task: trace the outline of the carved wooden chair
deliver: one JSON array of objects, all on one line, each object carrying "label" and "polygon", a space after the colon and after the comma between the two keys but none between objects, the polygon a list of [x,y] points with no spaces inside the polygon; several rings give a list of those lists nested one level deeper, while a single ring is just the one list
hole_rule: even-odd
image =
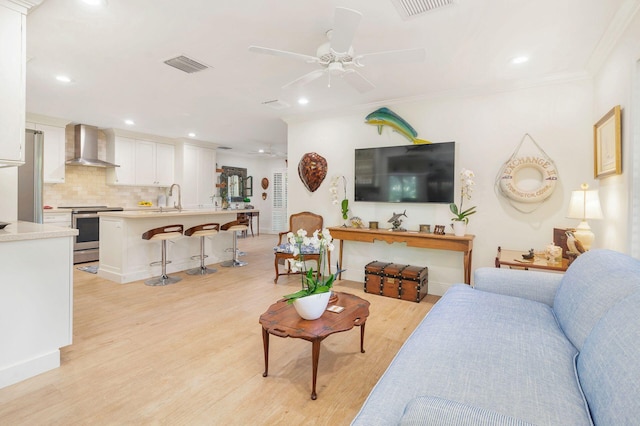
[{"label": "carved wooden chair", "polygon": [[[300,274],[300,272],[291,272],[290,263],[286,260],[292,260],[295,258],[293,254],[289,243],[286,236],[288,232],[296,233],[299,229],[303,229],[307,231],[307,235],[311,237],[315,231],[323,229],[323,220],[322,216],[306,211],[301,213],[291,214],[289,221],[289,230],[279,233],[279,238],[278,245],[274,248],[275,260],[274,258],[275,274],[274,282],[276,284],[280,275]],[[302,250],[305,261],[313,260],[319,265],[319,252],[311,246],[305,246]],[[285,272],[280,272],[279,265],[283,265]],[[331,259],[327,259],[329,265]]]}]

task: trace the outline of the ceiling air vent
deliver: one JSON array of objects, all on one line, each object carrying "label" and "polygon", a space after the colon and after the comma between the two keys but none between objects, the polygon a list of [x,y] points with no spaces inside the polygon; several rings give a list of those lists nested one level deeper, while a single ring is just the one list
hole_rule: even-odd
[{"label": "ceiling air vent", "polygon": [[177,57],[166,60],[164,63],[187,73],[193,73],[197,72],[202,71],[209,68],[208,66],[201,63],[185,56],[182,55]]},{"label": "ceiling air vent", "polygon": [[275,99],[271,100],[262,102],[262,104],[270,108],[277,110],[281,110],[290,107],[290,105],[286,102]]},{"label": "ceiling air vent", "polygon": [[455,0],[391,0],[396,7],[402,18],[406,20],[407,19],[416,17],[436,9],[453,4]]}]

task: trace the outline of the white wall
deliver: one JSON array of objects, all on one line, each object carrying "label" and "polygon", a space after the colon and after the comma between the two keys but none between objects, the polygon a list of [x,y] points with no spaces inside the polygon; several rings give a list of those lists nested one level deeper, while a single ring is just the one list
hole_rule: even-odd
[{"label": "white wall", "polygon": [[[638,132],[640,113],[640,93],[639,86],[640,67],[637,63],[640,59],[640,15],[636,14],[633,20],[616,44],[614,48],[594,78],[594,104],[592,122],[595,123],[615,105],[620,105],[622,109],[622,174],[608,177],[598,180],[599,190],[604,215],[606,219],[592,225],[593,230],[601,241],[602,246],[625,252],[632,252],[631,241],[636,241],[634,256],[640,255],[640,237],[637,223],[639,212],[632,209],[631,196],[632,190],[636,190],[636,197],[640,196],[640,178],[636,178],[635,187],[633,181],[633,154],[637,156],[640,142]],[[632,219],[636,217],[636,227],[632,228]]]},{"label": "white wall", "polygon": [[[272,158],[267,156],[253,155],[254,156],[234,154],[224,150],[217,150],[217,161],[218,167],[227,166],[247,168],[247,176],[253,176],[253,195],[251,198],[251,203],[255,208],[260,210],[260,232],[267,234],[271,233],[272,216],[272,174],[274,169],[281,169],[286,167],[285,160],[280,158]],[[261,186],[261,179],[266,176],[270,183],[268,189],[264,191]],[[267,192],[267,199],[263,200],[261,194]]]},{"label": "white wall", "polygon": [[[476,205],[478,213],[471,217],[468,233],[475,234],[473,266],[492,266],[497,247],[525,250],[530,248],[541,249],[553,240],[553,228],[576,226],[578,221],[565,217],[571,191],[578,188],[583,181],[593,185],[592,123],[593,119],[592,81],[585,79],[517,90],[465,97],[445,98],[387,105],[412,125],[418,132],[418,136],[436,142],[457,141],[456,169],[468,168],[476,174],[476,188],[469,206]],[[449,224],[451,216],[447,205],[364,203],[353,203],[354,148],[408,144],[407,140],[385,128],[382,135],[378,135],[375,127],[364,123],[364,116],[378,107],[374,106],[367,109],[328,117],[304,120],[289,120],[289,213],[310,210],[323,215],[326,225],[342,224],[339,207],[332,205],[329,190],[331,176],[342,174],[347,177],[351,214],[361,217],[365,221],[376,220],[385,225],[392,213],[406,210],[408,216],[402,225],[416,231],[419,224]],[[501,166],[516,148],[525,133],[529,133],[555,162],[559,173],[559,180],[553,195],[532,214],[519,213],[494,189],[495,178]],[[451,284],[462,281],[462,253],[407,248],[398,244],[389,247],[386,243],[369,244],[348,242],[345,246],[346,279],[363,280],[365,263],[375,260],[407,263],[429,267],[429,293],[442,294]],[[297,163],[305,152],[318,152],[328,160],[328,177],[315,193],[310,193],[302,184],[297,174]]]}]

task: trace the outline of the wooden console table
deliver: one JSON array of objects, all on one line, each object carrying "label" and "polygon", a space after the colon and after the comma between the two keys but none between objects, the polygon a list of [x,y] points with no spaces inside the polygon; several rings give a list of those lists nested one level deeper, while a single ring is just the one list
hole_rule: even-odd
[{"label": "wooden console table", "polygon": [[408,247],[426,248],[440,250],[458,251],[464,254],[463,264],[464,272],[464,282],[470,285],[473,243],[474,235],[467,235],[460,237],[449,234],[442,235],[438,235],[430,233],[421,233],[413,231],[406,231],[394,232],[387,229],[379,229],[336,227],[330,227],[329,230],[333,238],[340,240],[340,257],[339,261],[342,268],[343,245],[344,241],[352,241],[372,243],[376,241],[384,241],[388,243],[406,243]]}]

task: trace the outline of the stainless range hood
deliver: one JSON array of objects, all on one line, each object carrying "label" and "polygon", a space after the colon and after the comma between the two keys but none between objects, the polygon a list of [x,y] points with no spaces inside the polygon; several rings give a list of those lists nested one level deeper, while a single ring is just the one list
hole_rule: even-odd
[{"label": "stainless range hood", "polygon": [[120,167],[117,165],[98,159],[98,127],[81,124],[75,125],[74,148],[74,158],[65,162],[68,165],[77,165],[99,167]]}]

